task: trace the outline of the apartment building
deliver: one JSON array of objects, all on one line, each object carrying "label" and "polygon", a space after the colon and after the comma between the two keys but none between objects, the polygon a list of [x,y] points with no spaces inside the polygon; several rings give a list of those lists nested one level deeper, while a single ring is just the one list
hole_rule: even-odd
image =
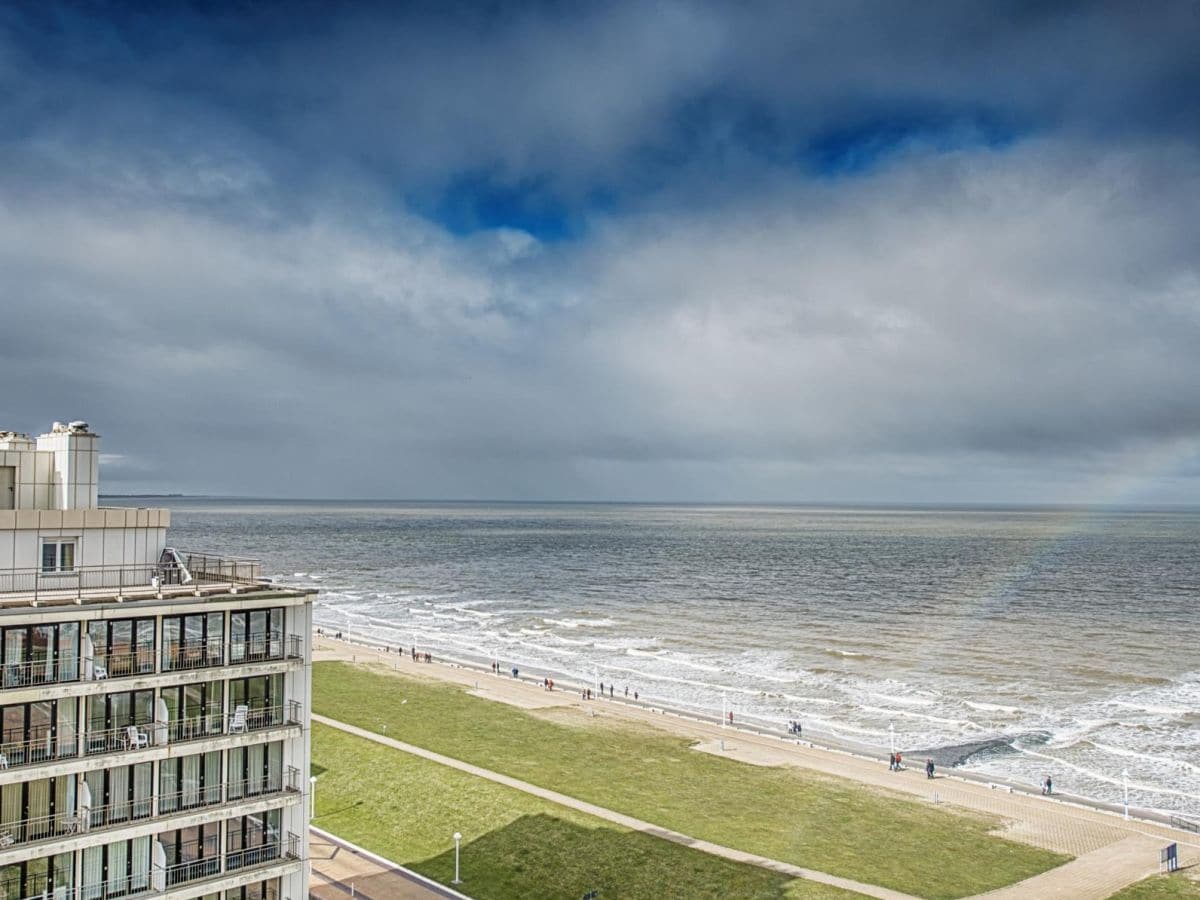
[{"label": "apartment building", "polygon": [[98,506],[99,440],[83,422],[72,422],[36,439],[0,431],[0,900],[99,900],[153,895],[178,900],[306,900],[312,595],[264,582],[257,561],[172,548],[168,543],[169,509]]}]

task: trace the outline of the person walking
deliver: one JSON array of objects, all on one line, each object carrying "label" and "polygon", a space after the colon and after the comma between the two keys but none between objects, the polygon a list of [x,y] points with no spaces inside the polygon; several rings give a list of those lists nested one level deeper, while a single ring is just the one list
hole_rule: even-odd
[{"label": "person walking", "polygon": [[932,758],[928,758],[926,764],[926,773],[928,779],[933,779],[935,776],[935,765]]},{"label": "person walking", "polygon": [[889,771],[896,771],[896,753],[892,752],[889,758]]}]

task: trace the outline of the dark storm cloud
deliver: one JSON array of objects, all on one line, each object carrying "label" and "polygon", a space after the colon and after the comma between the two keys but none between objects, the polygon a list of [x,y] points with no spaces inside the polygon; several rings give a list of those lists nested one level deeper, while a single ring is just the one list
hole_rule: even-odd
[{"label": "dark storm cloud", "polygon": [[54,418],[86,417],[105,434],[110,485],[297,495],[1074,500],[1200,500],[1194,472],[1200,431],[1200,253],[1194,224],[1200,217],[1200,12],[1195,5],[756,4],[494,5],[175,7],[42,6],[0,11],[0,378],[6,386],[0,426],[42,429]]}]

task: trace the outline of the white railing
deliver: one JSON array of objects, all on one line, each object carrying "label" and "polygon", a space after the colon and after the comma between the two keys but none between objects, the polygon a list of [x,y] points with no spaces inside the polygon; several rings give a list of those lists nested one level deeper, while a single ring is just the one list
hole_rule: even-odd
[{"label": "white railing", "polygon": [[67,568],[29,567],[0,569],[0,601],[5,593],[30,596],[34,599],[61,599],[80,598],[89,593],[101,592],[116,594],[138,591],[152,592],[173,586],[211,584],[257,585],[261,583],[261,562],[256,559],[224,556],[199,552],[176,550],[170,558],[150,563],[109,566],[74,566]]}]

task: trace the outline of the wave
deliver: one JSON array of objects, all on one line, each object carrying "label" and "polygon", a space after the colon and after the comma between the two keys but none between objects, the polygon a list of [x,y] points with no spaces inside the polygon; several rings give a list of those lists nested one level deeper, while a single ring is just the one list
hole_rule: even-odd
[{"label": "wave", "polygon": [[574,629],[581,627],[605,628],[610,627],[614,627],[620,623],[610,618],[591,619],[587,618],[559,619],[543,617],[543,621],[548,624],[558,625],[565,628]]},{"label": "wave", "polygon": [[981,711],[993,711],[1017,714],[1022,710],[1018,707],[976,701],[964,700],[965,706]]}]

